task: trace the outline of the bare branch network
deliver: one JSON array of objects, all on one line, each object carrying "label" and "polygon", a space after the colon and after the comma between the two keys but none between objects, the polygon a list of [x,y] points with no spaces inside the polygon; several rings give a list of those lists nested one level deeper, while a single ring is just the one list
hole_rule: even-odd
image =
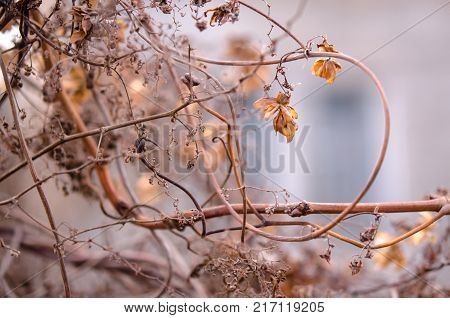
[{"label": "bare branch network", "polygon": [[[72,297],[71,278],[67,266],[78,266],[91,263],[93,269],[137,275],[151,280],[152,296],[176,294],[186,295],[192,286],[196,296],[210,296],[198,275],[204,269],[223,274],[227,295],[250,295],[242,290],[243,272],[253,269],[265,296],[291,295],[286,290],[286,270],[264,265],[251,246],[255,238],[266,238],[265,242],[303,242],[325,237],[329,247],[321,257],[330,262],[332,245],[329,238],[353,245],[362,252],[349,263],[353,275],[360,271],[364,254],[370,259],[374,250],[391,248],[403,241],[430,230],[436,222],[450,214],[449,195],[443,188],[424,201],[360,203],[376,179],[385,159],[390,133],[389,103],[381,83],[372,70],[358,60],[337,50],[325,36],[318,36],[303,42],[291,31],[292,19],[284,25],[271,16],[271,6],[267,3],[267,13],[246,1],[222,1],[215,7],[210,0],[173,1],[107,0],[55,1],[51,4],[36,0],[0,1],[0,32],[17,30],[20,35],[11,47],[3,48],[0,64],[4,83],[0,104],[2,114],[0,183],[5,184],[27,168],[33,182],[14,195],[2,189],[0,207],[6,218],[0,222],[0,233],[4,250],[19,256],[21,249],[57,257],[65,297]],[[285,136],[287,144],[295,139],[299,128],[297,111],[291,104],[291,95],[296,86],[290,82],[286,70],[300,60],[311,60],[311,73],[331,85],[343,67],[341,61],[356,66],[371,81],[379,95],[383,137],[374,166],[364,185],[350,203],[290,202],[253,202],[261,194],[273,194],[277,199],[281,191],[263,189],[247,181],[245,155],[240,139],[240,119],[247,99],[241,96],[261,96],[253,104],[256,111],[273,124],[273,132]],[[189,38],[181,33],[181,21],[187,19],[195,25],[199,34],[207,28],[215,29],[219,37],[221,25],[239,22],[242,9],[255,14],[268,24],[267,45],[261,50],[255,49],[247,39],[238,38],[230,42],[226,59],[215,59],[201,55]],[[87,200],[95,200],[110,222],[83,229],[72,229],[67,233],[55,219],[60,219],[49,198],[54,197],[43,185],[54,182],[63,193],[79,192]],[[161,254],[157,256],[136,251],[117,252],[90,234],[126,224],[145,229]],[[419,223],[382,242],[377,241],[381,215],[433,212]],[[160,190],[173,208],[167,212],[135,192],[136,175],[130,172],[130,167],[138,167],[152,187]],[[355,238],[340,232],[338,226],[351,217],[370,214],[375,220]],[[44,225],[34,213],[21,207],[21,200],[32,191],[37,191],[48,222]],[[181,174],[170,165],[174,156],[181,156],[190,172],[201,165],[205,173],[189,174],[188,183],[180,181]],[[187,241],[186,249],[202,261],[195,267],[190,264],[166,232]],[[10,263],[3,260],[0,275],[5,295],[15,292],[4,279]],[[206,253],[195,251],[194,241],[206,242],[216,247]],[[447,266],[429,262],[417,275],[421,276]],[[296,50],[280,53],[278,46],[282,39],[291,41]],[[306,217],[314,215],[328,215],[330,222],[318,225]],[[33,234],[35,229],[53,236],[53,245]],[[91,254],[75,246],[96,246],[100,251]],[[220,74],[222,68],[230,68],[231,78],[224,80]],[[220,252],[239,263],[221,263]],[[49,175],[39,169],[44,161],[52,171]],[[212,191],[205,194],[197,184],[206,184]],[[399,282],[396,287],[418,282],[407,279]],[[294,236],[283,229],[288,226],[297,229]],[[282,33],[278,38],[272,35],[274,28]],[[108,263],[107,256],[116,259],[116,264]],[[228,233],[228,242],[219,233]],[[193,237],[187,237],[182,232],[192,232]],[[141,86],[133,85],[138,78]],[[148,183],[144,188],[151,191]]]}]

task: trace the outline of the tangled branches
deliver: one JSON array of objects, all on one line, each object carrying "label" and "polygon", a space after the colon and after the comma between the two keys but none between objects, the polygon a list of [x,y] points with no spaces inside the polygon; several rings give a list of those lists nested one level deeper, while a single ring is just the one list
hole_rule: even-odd
[{"label": "tangled branches", "polygon": [[[0,31],[17,30],[20,36],[11,47],[3,48],[1,66],[5,89],[1,96],[0,105],[2,113],[0,178],[2,196],[0,204],[5,210],[0,233],[11,239],[16,228],[26,232],[16,247],[1,238],[1,248],[18,256],[20,248],[52,254],[48,242],[39,245],[31,231],[38,230],[53,236],[53,250],[56,254],[66,297],[71,297],[71,276],[66,267],[91,266],[92,270],[107,269],[120,276],[123,285],[133,294],[158,296],[170,294],[205,296],[211,295],[276,297],[290,294],[288,266],[284,266],[282,248],[270,246],[271,242],[305,242],[320,239],[327,239],[327,249],[320,257],[330,263],[334,246],[330,239],[352,245],[361,251],[350,262],[351,273],[358,274],[363,266],[363,257],[371,259],[374,251],[391,248],[406,240],[426,232],[450,213],[447,191],[440,190],[432,197],[422,201],[360,203],[377,178],[386,155],[390,132],[390,120],[388,100],[381,83],[372,70],[358,60],[337,50],[323,35],[303,42],[287,27],[266,13],[244,1],[226,1],[215,7],[208,7],[210,1],[163,1],[117,0],[65,2],[57,1],[50,7],[33,0],[1,1]],[[356,66],[371,80],[380,98],[384,119],[382,127],[383,137],[375,164],[365,184],[350,203],[290,202],[288,190],[265,189],[253,184],[246,169],[246,149],[241,142],[242,126],[248,113],[248,95],[267,120],[273,118],[273,132],[283,134],[289,143],[297,137],[302,118],[291,102],[296,85],[291,83],[286,70],[298,60],[311,60],[311,73],[331,85],[343,67],[338,61]],[[238,24],[243,8],[270,23],[269,43],[263,50],[255,49],[245,38],[231,41],[227,60],[204,57],[194,48],[191,40],[181,32],[183,17],[188,16],[199,32],[218,29],[229,23]],[[75,194],[90,204],[98,203],[99,207],[90,211],[105,218],[104,224],[92,226],[93,218],[74,226],[52,204],[60,191],[67,196]],[[434,212],[431,216],[383,242],[377,242],[382,216],[400,213],[419,213],[425,211]],[[123,230],[140,231],[142,237],[134,252],[123,253],[110,247],[105,232],[119,226],[116,244],[128,240]],[[365,214],[376,216],[374,222],[357,237],[339,233],[339,229],[348,219]],[[39,212],[23,207],[26,196],[34,190],[38,192],[48,225],[37,217]],[[278,52],[277,41],[270,34],[276,26],[296,48],[286,52]],[[6,187],[26,166],[32,178],[31,183],[17,182],[23,189],[13,193]],[[220,277],[224,287],[207,290],[202,280],[205,275]],[[95,246],[99,253],[80,252],[67,246]],[[146,278],[149,284],[130,282],[129,273]],[[328,223],[321,224],[309,218],[315,215],[328,215]],[[253,203],[266,194],[274,195],[275,202]],[[5,296],[14,293],[15,288],[2,284]],[[232,68],[229,78],[222,78],[221,68]],[[179,237],[187,244],[181,250],[176,241]],[[275,74],[271,82],[267,77],[273,65]],[[49,184],[58,187],[49,195]],[[296,234],[283,230],[287,227],[294,228]],[[108,264],[105,254],[109,256],[115,265]],[[240,231],[240,241],[232,234]],[[8,103],[11,107],[9,113],[3,106]],[[219,234],[225,232],[227,243]],[[420,272],[434,271],[434,266]],[[162,196],[160,204],[154,202]],[[272,260],[275,254],[280,260]]]}]

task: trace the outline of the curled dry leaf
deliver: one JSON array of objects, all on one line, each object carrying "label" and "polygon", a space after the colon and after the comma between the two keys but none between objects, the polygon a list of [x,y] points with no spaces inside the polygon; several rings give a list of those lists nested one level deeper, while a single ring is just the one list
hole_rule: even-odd
[{"label": "curled dry leaf", "polygon": [[327,52],[338,53],[338,52],[334,47],[334,46],[330,44],[325,40],[322,43],[317,45],[317,48],[318,46],[320,52]]},{"label": "curled dry leaf", "polygon": [[97,7],[98,1],[99,0],[87,0],[86,2],[88,7],[90,8],[94,8]]},{"label": "curled dry leaf", "polygon": [[79,6],[73,6],[70,12],[72,14],[74,22],[77,23],[76,30],[72,34],[70,40],[71,43],[76,43],[83,40],[87,36],[91,29],[92,29],[93,25],[91,21],[91,17],[95,17],[99,13],[91,9]]},{"label": "curled dry leaf", "polygon": [[[318,58],[314,63],[311,69],[313,75],[326,79],[328,85],[333,83],[338,72],[342,69],[340,64],[336,60],[332,58]],[[331,45],[324,41],[323,43],[318,45],[319,52],[327,52],[338,53],[338,51]]]},{"label": "curled dry leaf", "polygon": [[70,42],[72,43],[76,43],[83,40],[85,38],[86,34],[84,31],[80,30],[76,31],[75,30],[70,38]]},{"label": "curled dry leaf", "polygon": [[276,113],[275,119],[274,117],[273,122],[274,131],[279,132],[287,138],[287,143],[292,141],[296,131],[298,130],[298,125],[297,121],[298,117],[298,113],[296,111],[293,107],[289,105],[290,97],[286,94],[282,92],[279,92],[276,98],[267,97],[259,99],[254,104],[255,109],[261,109],[265,120],[268,120],[272,115]]}]

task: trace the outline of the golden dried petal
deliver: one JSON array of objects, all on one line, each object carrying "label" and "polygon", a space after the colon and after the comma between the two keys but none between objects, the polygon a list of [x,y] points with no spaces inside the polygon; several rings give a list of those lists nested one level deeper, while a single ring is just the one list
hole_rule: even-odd
[{"label": "golden dried petal", "polygon": [[336,69],[332,61],[326,61],[324,64],[323,69],[323,73],[322,77],[325,78],[328,84],[332,84],[334,82],[336,75]]},{"label": "golden dried petal", "polygon": [[319,52],[329,52],[338,53],[338,52],[334,47],[334,46],[330,44],[326,41],[324,40],[322,43],[317,45],[319,49]]},{"label": "golden dried petal", "polygon": [[336,77],[337,72],[341,71],[341,67],[339,63],[330,58],[326,59],[321,58],[321,59],[316,60],[311,69],[313,75],[324,78],[327,82],[328,84],[332,84],[334,81]]},{"label": "golden dried petal", "polygon": [[70,39],[71,44],[72,43],[75,43],[80,41],[84,39],[86,35],[86,33],[84,31],[80,30],[78,31],[74,31]]},{"label": "golden dried petal", "polygon": [[278,110],[279,106],[275,104],[273,104],[269,106],[263,111],[264,117],[264,119],[267,120]]},{"label": "golden dried petal", "polygon": [[282,133],[285,137],[286,135],[287,141],[288,143],[292,141],[295,135],[297,125],[291,122],[292,123],[285,124],[287,125],[283,127]]},{"label": "golden dried petal", "polygon": [[276,132],[281,131],[283,123],[282,125],[282,119],[280,114],[281,113],[277,114],[273,120],[273,127]]},{"label": "golden dried petal", "polygon": [[298,125],[297,123],[291,114],[291,110],[288,109],[284,107],[280,107],[280,110],[275,118],[274,117],[273,123],[274,131],[279,132],[287,138],[287,142],[291,142],[292,141],[296,131],[298,130]]},{"label": "golden dried petal", "polygon": [[313,75],[320,76],[320,71],[323,66],[324,63],[326,59],[322,58],[318,58],[314,63],[311,68],[311,71]]},{"label": "golden dried petal", "polygon": [[276,102],[282,105],[288,105],[290,101],[290,96],[282,92],[279,92],[276,98]]},{"label": "golden dried petal", "polygon": [[276,103],[276,101],[274,98],[264,97],[254,102],[254,107],[257,109],[263,108],[263,109],[272,104]]},{"label": "golden dried petal", "polygon": [[93,8],[95,8],[97,6],[98,0],[89,0],[87,1],[88,3],[88,7]]},{"label": "golden dried petal", "polygon": [[258,100],[254,103],[254,107],[258,109],[262,109],[265,119],[268,120],[276,111],[277,113],[273,120],[273,127],[276,132],[279,132],[286,137],[288,142],[292,141],[296,131],[298,130],[298,125],[296,121],[298,118],[298,114],[294,108],[288,105],[290,97],[286,93],[280,92],[275,99],[273,98],[262,98]]},{"label": "golden dried petal", "polygon": [[289,111],[291,116],[293,117],[291,118],[298,119],[298,114],[294,108],[290,106],[287,106],[288,110]]}]

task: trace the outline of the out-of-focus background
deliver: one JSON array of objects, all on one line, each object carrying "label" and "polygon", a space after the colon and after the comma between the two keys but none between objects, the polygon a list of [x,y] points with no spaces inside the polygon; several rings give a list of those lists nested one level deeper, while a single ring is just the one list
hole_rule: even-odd
[{"label": "out-of-focus background", "polygon": [[[319,1],[306,1],[302,15],[293,22],[292,32],[305,42],[318,35],[326,35],[329,42],[342,52],[361,60],[376,73],[383,85],[391,105],[392,128],[389,151],[379,178],[365,200],[410,200],[418,198],[440,186],[449,186],[450,125],[446,124],[450,116],[450,92],[448,85],[450,78],[450,63],[447,52],[450,45],[450,29],[445,26],[450,16],[450,6],[444,1]],[[324,85],[323,80],[310,76],[311,61],[302,60],[288,64],[287,75],[291,82],[300,84],[293,93],[292,101],[299,113],[301,126],[310,126],[302,151],[311,172],[305,174],[298,161],[294,170],[275,174],[270,177],[300,197],[310,200],[347,201],[352,199],[366,180],[375,160],[381,142],[383,126],[381,104],[375,88],[367,77],[358,69],[342,61],[344,73],[340,74],[333,85]],[[268,43],[267,33],[270,29],[269,23],[251,11],[242,8],[239,23],[220,26],[220,38],[216,33],[216,29],[210,28],[199,34],[192,24],[184,23],[183,28],[197,46],[204,49],[208,56],[223,57],[224,38],[247,35],[262,47]],[[271,16],[279,21],[287,21],[305,1],[277,1],[271,5]],[[280,138],[273,137],[277,156],[290,150]],[[278,52],[282,53],[294,48],[292,39],[285,37],[278,47]],[[250,1],[266,13],[264,1]],[[272,32],[273,39],[280,33],[276,26]]]}]

